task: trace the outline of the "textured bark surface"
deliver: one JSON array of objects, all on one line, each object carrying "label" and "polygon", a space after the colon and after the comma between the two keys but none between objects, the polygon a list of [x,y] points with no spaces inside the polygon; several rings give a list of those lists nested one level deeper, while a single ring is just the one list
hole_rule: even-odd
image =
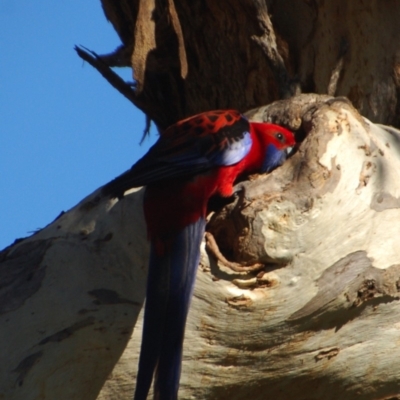
[{"label": "textured bark surface", "polygon": [[278,88],[269,70],[268,61],[259,45],[254,41],[253,37],[260,37],[264,32],[257,17],[267,10],[264,2],[222,0],[217,2],[213,1],[196,1],[192,2],[180,1],[141,0],[143,1],[102,2],[106,15],[117,31],[126,50],[119,49],[118,54],[125,58],[123,64],[134,67],[134,77],[137,82],[137,97],[147,114],[163,128],[186,116],[210,109],[229,108],[233,107],[242,111],[259,105],[268,103],[277,98]]},{"label": "textured bark surface", "polygon": [[323,0],[307,1],[285,0],[268,0],[275,27],[287,42],[304,92],[327,93],[332,72],[338,64],[343,53],[343,67],[338,83],[336,95],[348,97],[361,114],[375,122],[390,124],[399,127],[400,48],[398,41],[400,26],[396,21],[400,11],[400,3],[395,0],[384,1],[386,2],[357,0],[351,1],[341,0],[327,1]]},{"label": "textured bark surface", "polygon": [[110,65],[133,66],[138,89],[135,101],[162,128],[181,118],[204,110],[220,108],[235,108],[243,111],[269,103],[296,90],[343,96],[347,96],[361,113],[372,121],[400,126],[398,101],[400,80],[400,63],[398,38],[400,34],[398,19],[400,4],[397,0],[384,1],[342,0],[327,1],[321,0],[304,1],[292,0],[195,0],[189,2],[180,0],[123,0],[118,2],[102,0],[106,15],[117,31],[123,44],[113,56],[103,58]]}]

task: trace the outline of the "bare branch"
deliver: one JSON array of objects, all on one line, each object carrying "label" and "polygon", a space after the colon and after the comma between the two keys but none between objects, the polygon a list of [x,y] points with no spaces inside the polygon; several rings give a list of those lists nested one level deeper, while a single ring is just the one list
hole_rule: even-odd
[{"label": "bare branch", "polygon": [[133,88],[133,84],[130,84],[126,82],[117,74],[112,70],[106,62],[107,56],[101,56],[90,50],[82,47],[75,46],[75,50],[80,58],[89,63],[93,67],[116,89],[126,98],[138,108],[141,110],[153,120],[157,123],[157,116],[153,115],[150,115],[150,111],[144,102],[140,101],[138,96]]}]

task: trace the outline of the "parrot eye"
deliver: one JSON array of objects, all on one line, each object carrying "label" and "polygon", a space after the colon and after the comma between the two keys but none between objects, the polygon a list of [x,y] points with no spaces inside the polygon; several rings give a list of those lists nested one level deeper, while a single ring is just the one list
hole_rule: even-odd
[{"label": "parrot eye", "polygon": [[278,133],[274,136],[282,143],[284,142],[284,137],[282,133]]}]

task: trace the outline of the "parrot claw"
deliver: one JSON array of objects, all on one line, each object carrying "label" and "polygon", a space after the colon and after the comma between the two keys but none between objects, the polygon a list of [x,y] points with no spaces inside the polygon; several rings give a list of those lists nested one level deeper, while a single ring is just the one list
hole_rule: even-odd
[{"label": "parrot claw", "polygon": [[238,197],[242,197],[245,201],[246,200],[246,196],[247,186],[246,182],[241,182],[234,186],[234,195]]},{"label": "parrot claw", "polygon": [[265,269],[265,265],[261,263],[257,263],[250,265],[244,265],[234,262],[228,261],[221,252],[212,233],[206,232],[205,234],[206,248],[213,256],[218,262],[224,266],[229,268],[235,272],[244,273],[249,273],[258,272]]}]

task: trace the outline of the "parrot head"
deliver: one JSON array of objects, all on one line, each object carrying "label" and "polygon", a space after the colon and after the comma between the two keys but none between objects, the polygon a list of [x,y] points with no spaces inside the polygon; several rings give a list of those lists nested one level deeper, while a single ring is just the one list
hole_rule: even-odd
[{"label": "parrot head", "polygon": [[280,126],[267,123],[250,122],[251,126],[254,132],[259,139],[264,154],[263,161],[261,168],[261,172],[269,172],[283,164],[287,157],[291,152],[296,144],[294,133]]}]

